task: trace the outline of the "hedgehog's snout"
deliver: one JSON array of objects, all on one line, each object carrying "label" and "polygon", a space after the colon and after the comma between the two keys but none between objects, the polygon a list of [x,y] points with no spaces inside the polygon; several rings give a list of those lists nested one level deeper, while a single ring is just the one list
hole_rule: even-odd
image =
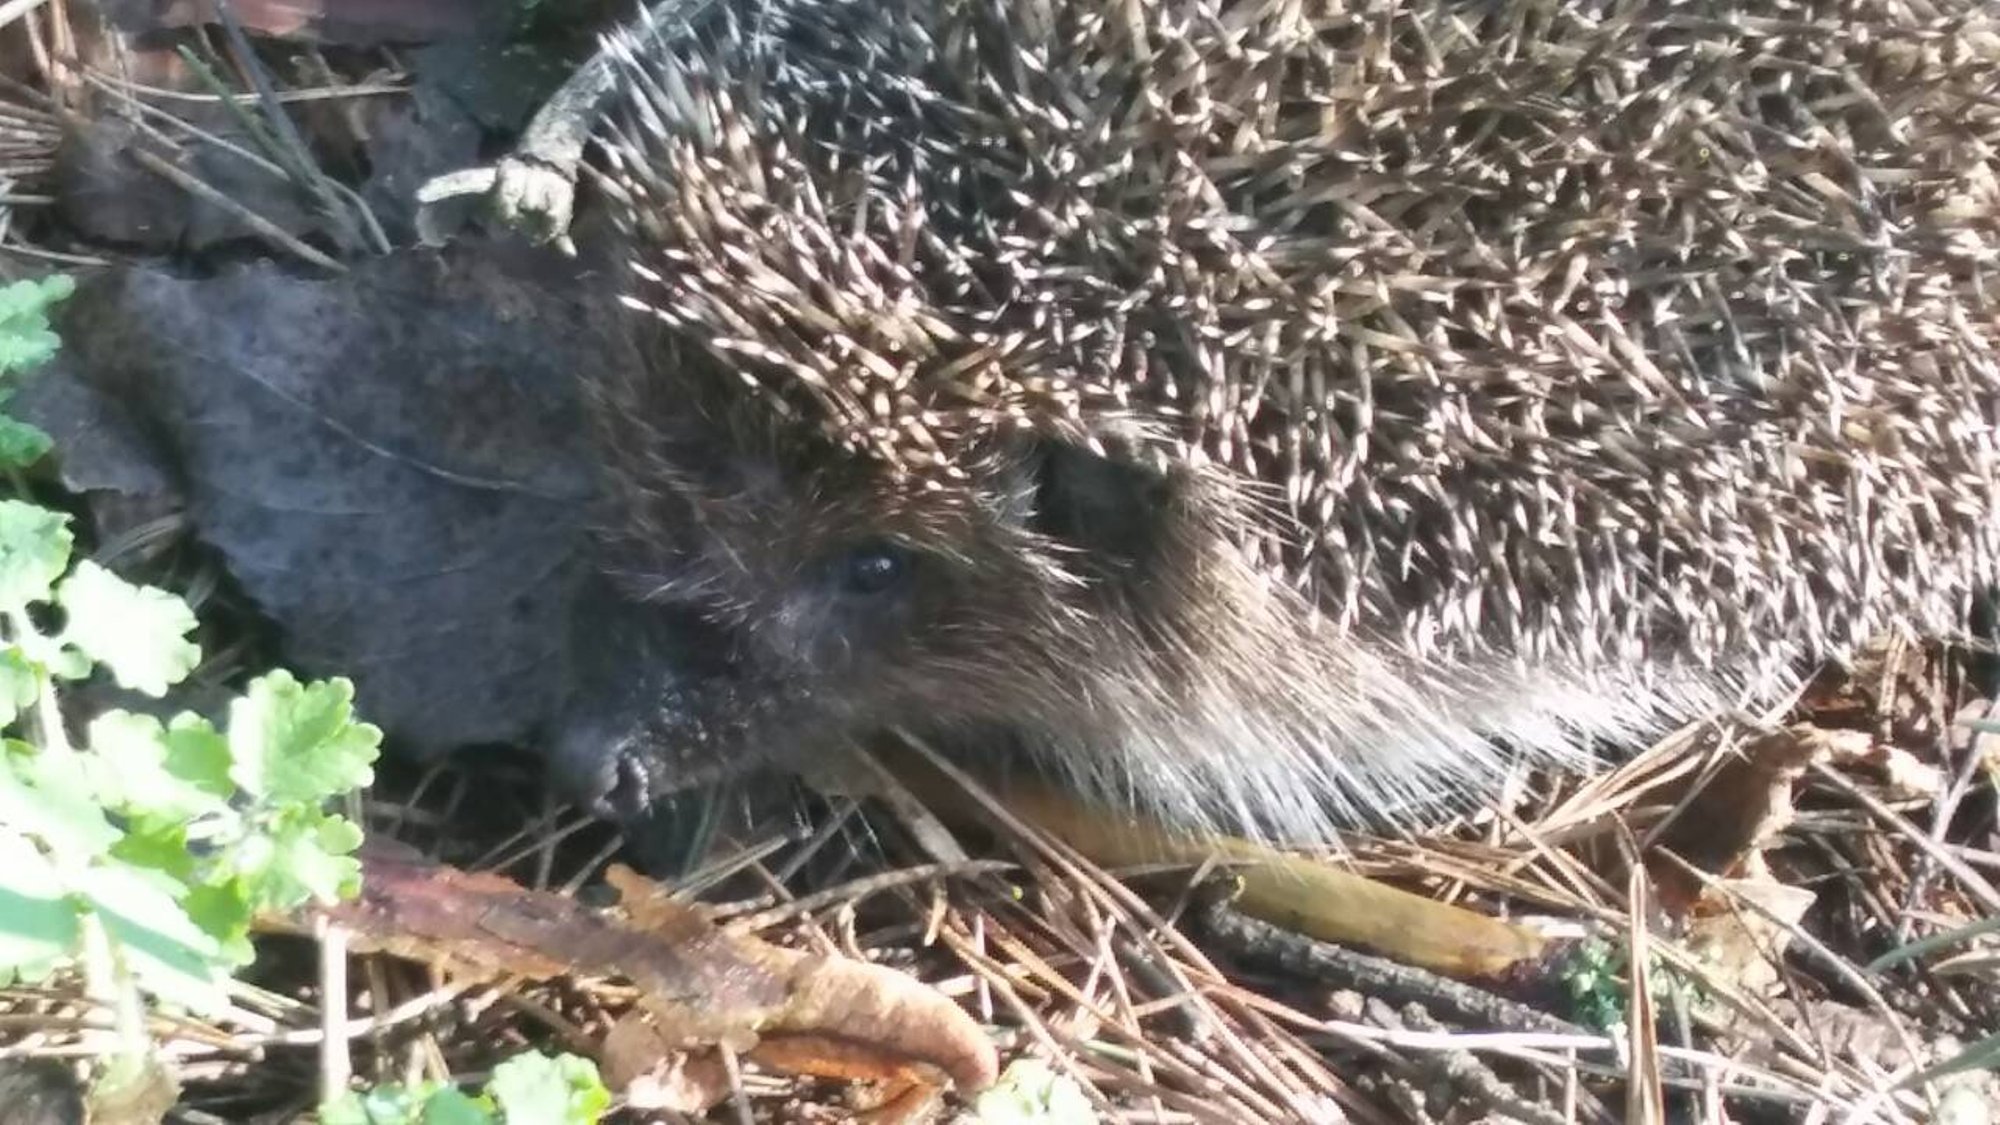
[{"label": "hedgehog's snout", "polygon": [[564,658],[565,702],[547,736],[547,755],[555,782],[578,803],[599,814],[623,820],[638,815],[664,795],[700,785],[744,764],[711,751],[731,716],[730,702],[744,695],[731,687],[736,670],[727,656],[727,637],[699,615],[629,599],[609,580],[589,582],[576,603]]},{"label": "hedgehog's snout", "polygon": [[575,804],[597,817],[624,822],[640,815],[654,802],[656,790],[646,756],[635,752],[632,744],[590,724],[565,725],[552,742],[550,761],[560,787]]},{"label": "hedgehog's snout", "polygon": [[685,715],[661,706],[660,678],[674,675],[671,666],[655,661],[618,668],[602,667],[588,674],[572,668],[570,697],[548,738],[548,762],[555,782],[573,801],[596,815],[623,821],[641,813],[662,793],[678,787],[664,769],[671,756],[663,753],[670,729]]}]

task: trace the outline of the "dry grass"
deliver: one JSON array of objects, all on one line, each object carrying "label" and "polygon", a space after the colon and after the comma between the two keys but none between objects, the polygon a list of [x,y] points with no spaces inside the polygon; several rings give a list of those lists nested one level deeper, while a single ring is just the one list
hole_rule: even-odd
[{"label": "dry grass", "polygon": [[[1695,952],[1682,920],[1647,919],[1648,867],[1628,864],[1623,879],[1601,862],[1662,823],[1653,788],[1727,752],[1727,741],[1705,730],[1695,754],[1679,738],[1588,788],[1553,793],[1485,824],[1417,841],[1351,841],[1353,867],[1486,910],[1551,917],[1622,942],[1644,932],[1654,974],[1674,973],[1694,988],[1668,994],[1657,1033],[1460,1025],[1411,1002],[1387,1002],[1304,975],[1245,968],[1199,919],[1204,870],[1105,871],[999,811],[967,845],[1012,864],[931,862],[892,815],[815,802],[811,820],[769,816],[722,835],[682,885],[713,906],[718,920],[783,944],[836,951],[905,968],[961,1002],[995,1033],[1006,1057],[1039,1056],[1076,1081],[1108,1121],[1452,1121],[1482,1114],[1529,1122],[1657,1120],[1661,1100],[1700,1120],[1931,1121],[1930,1091],[1898,1084],[1947,1053],[1946,1035],[1965,1043],[2000,1029],[2000,968],[1992,960],[1871,974],[1864,965],[1885,947],[1994,913],[1986,877],[2000,875],[2000,853],[1932,837],[1921,801],[1893,809],[1867,780],[1817,768],[1799,790],[1799,818],[1770,841],[1763,861],[1814,891],[1814,909],[1755,932],[1791,939],[1763,989]],[[356,1073],[384,1081],[418,1074],[467,1080],[519,1048],[541,1046],[589,1053],[633,999],[618,983],[583,979],[519,986],[456,983],[386,957],[355,962],[345,1044]],[[191,1083],[188,1120],[243,1120],[304,1111],[315,1096],[324,1014],[313,992],[317,954],[306,942],[275,942],[230,1020],[155,1025]],[[370,806],[370,825],[472,868],[496,867],[528,883],[574,889],[593,881],[615,842],[602,827],[542,803],[533,771],[498,775],[484,762],[476,775],[450,770],[387,785]],[[742,1068],[737,1105],[753,1121],[844,1120],[855,1091]],[[60,1057],[96,1019],[68,992],[13,992],[0,1023],[12,1048]],[[1765,907],[1731,889],[1713,901],[1758,918]],[[1677,1009],[1674,995],[1702,997],[1693,1010]]]}]

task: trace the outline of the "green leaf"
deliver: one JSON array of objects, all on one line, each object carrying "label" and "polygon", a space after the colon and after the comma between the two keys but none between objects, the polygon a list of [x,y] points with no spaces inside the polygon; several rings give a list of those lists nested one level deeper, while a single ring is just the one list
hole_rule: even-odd
[{"label": "green leaf", "polygon": [[36,280],[22,280],[0,288],[0,375],[37,366],[55,354],[60,344],[59,337],[50,330],[47,313],[49,306],[69,296],[74,290],[74,281],[65,274]]},{"label": "green leaf", "polygon": [[245,792],[265,801],[314,803],[370,784],[381,737],[377,727],[351,720],[352,683],[341,677],[302,685],[282,669],[258,678],[231,707],[228,736],[233,761],[231,777]]},{"label": "green leaf", "polygon": [[0,332],[0,374],[31,369],[44,363],[55,355],[61,345],[56,333],[44,328],[10,326],[8,330]]},{"label": "green leaf", "polygon": [[224,961],[235,966],[248,965],[255,959],[255,951],[249,937],[254,911],[248,891],[241,879],[229,878],[204,882],[190,889],[183,904],[190,918],[216,942]]},{"label": "green leaf", "polygon": [[321,1125],[421,1125],[422,1107],[427,1091],[398,1085],[383,1085],[365,1092],[349,1090],[339,1098],[322,1106],[318,1115]]},{"label": "green leaf", "polygon": [[0,831],[0,981],[11,979],[41,980],[59,965],[71,959],[81,939],[76,906],[68,897],[54,865],[30,840],[14,832]]},{"label": "green leaf", "polygon": [[195,877],[195,858],[189,851],[186,824],[176,821],[142,819],[129,825],[125,835],[112,847],[109,853],[113,858],[136,867],[157,871],[182,883],[190,883]]},{"label": "green leaf", "polygon": [[496,1125],[501,1119],[490,1099],[473,1097],[454,1087],[447,1086],[434,1092],[426,1101],[423,1108],[423,1125]]},{"label": "green leaf", "polygon": [[60,640],[48,637],[30,628],[15,640],[28,663],[50,677],[66,680],[80,680],[90,676],[93,666],[90,658],[80,650],[64,645]]},{"label": "green leaf", "polygon": [[0,468],[26,468],[40,461],[52,448],[53,440],[46,432],[34,426],[0,413]]},{"label": "green leaf", "polygon": [[20,609],[33,602],[46,600],[52,587],[68,566],[73,540],[68,516],[28,503],[12,499],[0,501],[0,609]]},{"label": "green leaf", "polygon": [[386,1084],[367,1091],[350,1091],[323,1106],[318,1114],[321,1125],[495,1125],[500,1120],[487,1099],[470,1097],[455,1087],[423,1082],[414,1088],[397,1084]]},{"label": "green leaf", "polygon": [[[208,788],[184,778],[168,765],[171,748],[168,732],[154,717],[112,710],[90,722],[87,735],[99,799],[113,811],[170,821],[185,822],[227,810],[227,802]],[[184,743],[198,743],[197,732],[185,732]],[[183,745],[183,759],[197,748]]]},{"label": "green leaf", "polygon": [[515,1057],[496,1067],[486,1089],[499,1106],[508,1125],[590,1125],[598,1120],[610,1106],[611,1096],[603,1084],[594,1065],[586,1059],[566,1054],[552,1058],[532,1051]]},{"label": "green leaf", "polygon": [[5,325],[17,318],[29,319],[44,317],[49,306],[73,294],[76,285],[71,276],[56,274],[37,279],[24,279],[0,288],[0,325]]},{"label": "green leaf", "polygon": [[235,795],[236,787],[230,776],[231,756],[228,741],[206,718],[184,711],[171,720],[166,730],[167,752],[164,766],[172,775],[219,798],[227,799]]},{"label": "green leaf", "polygon": [[57,599],[69,617],[61,638],[108,668],[121,686],[159,699],[200,662],[200,648],[186,637],[197,626],[195,617],[183,599],[165,591],[130,584],[96,563],[84,559],[57,592]]},{"label": "green leaf", "polygon": [[320,1125],[373,1125],[376,1119],[367,1114],[361,1092],[348,1090],[334,1100],[321,1103],[316,1117]]},{"label": "green leaf", "polygon": [[36,752],[15,742],[5,760],[6,768],[0,768],[0,827],[34,837],[73,864],[106,854],[123,834],[109,820],[97,799],[83,756]]},{"label": "green leaf", "polygon": [[104,922],[106,931],[119,946],[128,966],[142,987],[168,1002],[200,1014],[214,1015],[227,1007],[220,947],[188,914],[177,899],[184,889],[165,875],[122,865],[91,866],[80,874],[77,890]]},{"label": "green leaf", "polygon": [[0,728],[12,723],[38,698],[40,687],[37,670],[18,646],[10,646],[0,652]]},{"label": "green leaf", "polygon": [[60,351],[61,339],[45,325],[22,322],[0,322],[0,376],[33,369],[45,363]]},{"label": "green leaf", "polygon": [[363,836],[358,828],[341,816],[326,814],[311,806],[300,806],[264,824],[264,835],[247,840],[231,857],[234,870],[243,878],[254,910],[286,911],[310,901],[330,903],[352,895],[359,888],[360,864],[348,854],[358,847]]},{"label": "green leaf", "polygon": [[1023,1058],[1009,1065],[992,1088],[981,1093],[972,1105],[972,1120],[984,1125],[1095,1125],[1097,1115],[1091,1102],[1074,1080],[1038,1059]]}]

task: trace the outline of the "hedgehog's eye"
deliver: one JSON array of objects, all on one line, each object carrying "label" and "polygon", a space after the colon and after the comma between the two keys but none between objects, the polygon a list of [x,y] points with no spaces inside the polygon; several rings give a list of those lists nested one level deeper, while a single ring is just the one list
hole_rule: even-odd
[{"label": "hedgehog's eye", "polygon": [[909,559],[906,551],[896,545],[884,542],[872,542],[849,551],[844,561],[843,582],[849,592],[865,595],[880,594],[898,585],[909,571]]}]

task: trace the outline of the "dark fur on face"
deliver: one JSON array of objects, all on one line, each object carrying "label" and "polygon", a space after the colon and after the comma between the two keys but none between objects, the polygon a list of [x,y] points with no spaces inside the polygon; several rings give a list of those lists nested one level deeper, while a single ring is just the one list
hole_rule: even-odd
[{"label": "dark fur on face", "polygon": [[[734,374],[658,332],[647,350],[673,366],[673,375],[598,384],[641,397],[596,404],[611,476],[605,530],[606,557],[627,632],[661,638],[621,658],[673,681],[640,693],[636,727],[619,733],[654,774],[647,786],[683,784],[700,776],[660,777],[660,762],[683,762],[674,747],[710,742],[747,755],[799,762],[894,724],[949,731],[1000,727],[1031,731],[1041,743],[1065,741],[1132,720],[1130,691],[1105,691],[1118,677],[1176,697],[1208,654],[1178,635],[1206,628],[1246,575],[1229,570],[1227,543],[1204,525],[1196,473],[1152,471],[1062,442],[1030,435],[1001,441],[964,463],[968,477],[949,489],[899,484],[874,463],[844,455],[811,430],[742,411]],[[1070,761],[1070,771],[1111,775],[1117,765]],[[1215,573],[1196,561],[1215,554]]]}]

